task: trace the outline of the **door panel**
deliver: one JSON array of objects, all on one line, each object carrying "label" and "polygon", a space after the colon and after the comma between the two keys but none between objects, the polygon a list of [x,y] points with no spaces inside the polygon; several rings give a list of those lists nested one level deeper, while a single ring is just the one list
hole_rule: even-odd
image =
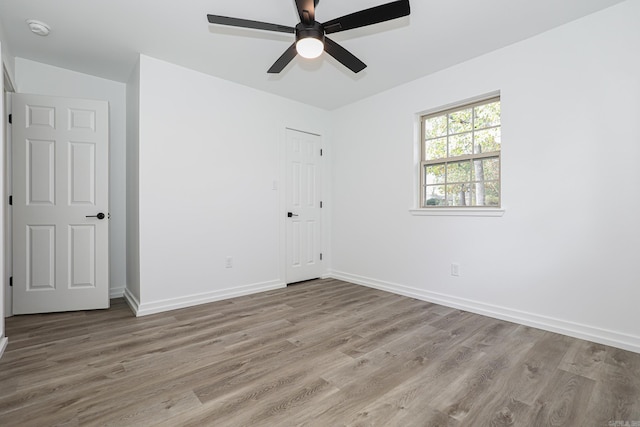
[{"label": "door panel", "polygon": [[73,225],[69,227],[70,234],[69,238],[70,246],[70,269],[69,286],[72,288],[95,288],[96,284],[95,267],[95,237],[96,225]]},{"label": "door panel", "polygon": [[[19,314],[105,308],[109,307],[108,246],[108,106],[106,102],[16,94],[13,97],[13,145],[12,166],[13,188],[13,275],[14,279],[13,312]],[[105,218],[101,220],[95,216],[100,212],[105,213]]]},{"label": "door panel", "polygon": [[55,191],[54,187],[55,183],[55,142],[51,141],[27,139],[27,169],[26,173],[27,185],[27,200],[29,205],[55,205]]},{"label": "door panel", "polygon": [[286,142],[287,146],[287,211],[293,215],[287,218],[287,284],[319,277],[323,271],[321,260],[321,226],[320,189],[321,177],[319,171],[321,137],[293,130],[287,130]]},{"label": "door panel", "polygon": [[26,262],[27,266],[27,290],[55,290],[55,226],[28,226],[27,258]]},{"label": "door panel", "polygon": [[95,179],[96,175],[95,164],[96,149],[94,143],[87,143],[73,142],[69,144],[69,164],[70,178],[69,205],[84,205],[95,206]]}]

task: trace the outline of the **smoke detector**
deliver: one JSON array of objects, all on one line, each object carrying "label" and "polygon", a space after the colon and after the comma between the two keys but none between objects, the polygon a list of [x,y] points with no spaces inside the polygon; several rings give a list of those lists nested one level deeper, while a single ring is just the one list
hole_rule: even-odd
[{"label": "smoke detector", "polygon": [[32,32],[37,35],[42,36],[47,36],[50,32],[50,28],[47,24],[40,21],[30,19],[26,21],[27,24]]}]

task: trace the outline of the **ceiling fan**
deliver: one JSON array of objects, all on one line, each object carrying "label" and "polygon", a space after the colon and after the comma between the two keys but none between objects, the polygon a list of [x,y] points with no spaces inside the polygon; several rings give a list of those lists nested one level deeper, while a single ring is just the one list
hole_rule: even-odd
[{"label": "ceiling fan", "polygon": [[215,24],[288,33],[295,33],[295,42],[276,60],[267,73],[280,73],[297,54],[306,58],[316,58],[324,51],[355,73],[362,71],[367,65],[337,43],[325,36],[326,35],[379,23],[409,15],[410,11],[409,0],[399,0],[350,14],[322,23],[315,21],[315,8],[320,0],[295,0],[301,22],[294,27],[237,18],[207,14],[208,20],[211,24]]}]

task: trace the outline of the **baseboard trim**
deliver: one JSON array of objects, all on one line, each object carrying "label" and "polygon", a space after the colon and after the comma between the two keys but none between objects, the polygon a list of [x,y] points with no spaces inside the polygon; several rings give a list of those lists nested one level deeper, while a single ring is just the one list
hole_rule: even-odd
[{"label": "baseboard trim", "polygon": [[133,313],[137,316],[137,313],[139,309],[140,303],[138,299],[132,294],[128,288],[125,288],[123,295],[124,298],[126,302],[129,306]]},{"label": "baseboard trim", "polygon": [[140,303],[127,289],[124,293],[125,298],[137,317],[159,313],[198,305],[223,300],[267,291],[286,287],[286,283],[279,281],[271,281],[220,290],[212,292],[191,295],[170,299],[161,300],[152,302],[144,302]]},{"label": "baseboard trim", "polygon": [[0,359],[1,359],[6,348],[8,344],[8,339],[7,337],[4,337],[0,338]]},{"label": "baseboard trim", "polygon": [[640,353],[640,337],[555,318],[539,315],[533,313],[510,309],[506,307],[498,306],[438,293],[423,290],[338,271],[332,271],[329,275],[333,278],[409,297],[487,316],[569,336]]},{"label": "baseboard trim", "polygon": [[121,298],[124,296],[126,287],[124,286],[119,286],[117,287],[111,287],[109,292],[110,298],[110,299]]}]

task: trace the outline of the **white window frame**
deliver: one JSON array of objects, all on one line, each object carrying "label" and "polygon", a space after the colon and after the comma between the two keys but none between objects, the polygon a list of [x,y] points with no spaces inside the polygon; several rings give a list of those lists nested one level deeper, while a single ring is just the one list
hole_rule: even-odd
[{"label": "white window frame", "polygon": [[[419,157],[416,163],[418,169],[417,174],[418,193],[416,199],[417,208],[410,209],[411,215],[424,216],[502,216],[505,211],[502,196],[502,145],[499,151],[452,157],[434,160],[425,160],[425,130],[424,121],[429,118],[454,112],[497,101],[503,104],[499,91],[485,95],[418,114],[417,119],[419,128],[417,134],[419,139],[416,153]],[[458,161],[479,159],[497,157],[499,162],[499,206],[425,206],[425,190],[426,184],[425,165],[452,163]],[[502,134],[502,122],[500,128]]]}]

